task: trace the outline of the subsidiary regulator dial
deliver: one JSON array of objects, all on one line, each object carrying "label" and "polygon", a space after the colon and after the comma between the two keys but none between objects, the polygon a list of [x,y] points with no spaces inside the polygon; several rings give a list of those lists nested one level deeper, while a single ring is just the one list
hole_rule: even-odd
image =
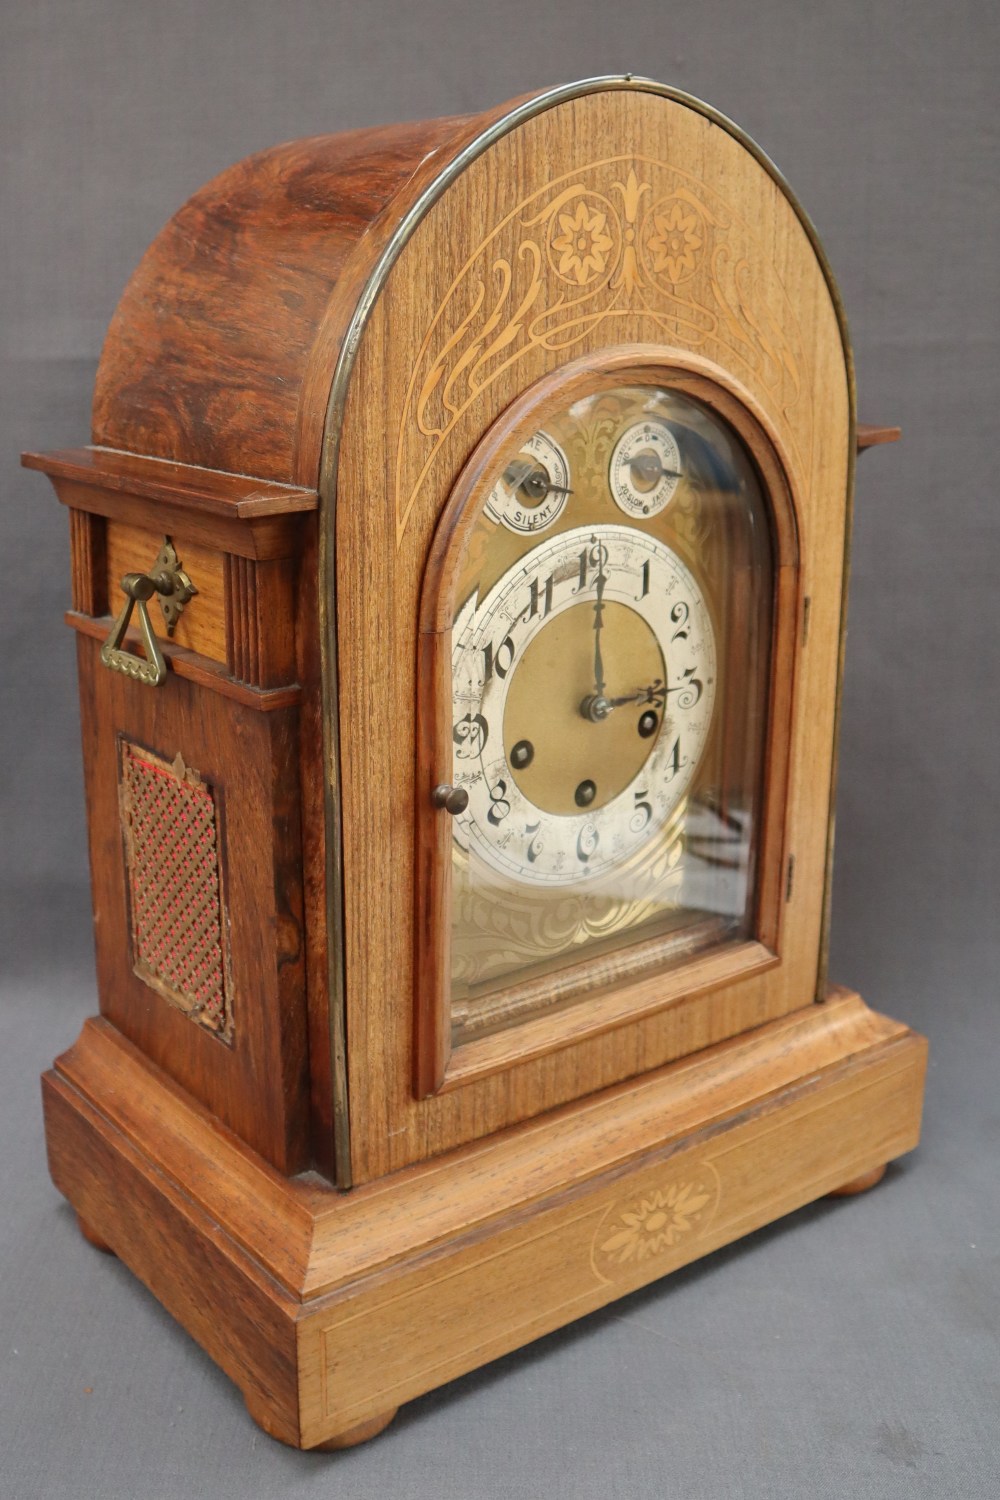
[{"label": "subsidiary regulator dial", "polygon": [[641,520],[658,514],[669,504],[683,476],[679,448],[670,428],[661,420],[649,419],[635,424],[626,430],[618,440],[612,453],[609,472],[609,483],[615,503],[628,516]]}]

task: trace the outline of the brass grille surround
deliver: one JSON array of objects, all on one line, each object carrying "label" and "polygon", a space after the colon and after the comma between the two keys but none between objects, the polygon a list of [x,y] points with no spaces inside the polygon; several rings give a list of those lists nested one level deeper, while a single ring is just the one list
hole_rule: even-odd
[{"label": "brass grille surround", "polygon": [[177,755],[172,765],[139,745],[120,740],[120,803],[125,846],[134,973],[166,1000],[228,1043],[233,1033],[232,1001],[220,859],[219,812],[214,791]]}]

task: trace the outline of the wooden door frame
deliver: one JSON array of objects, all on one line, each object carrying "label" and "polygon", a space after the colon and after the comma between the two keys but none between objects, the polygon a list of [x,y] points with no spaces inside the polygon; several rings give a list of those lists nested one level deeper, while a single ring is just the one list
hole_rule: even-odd
[{"label": "wooden door frame", "polygon": [[[593,352],[554,371],[526,388],[485,434],[462,471],[441,514],[424,575],[421,598],[414,711],[417,724],[415,888],[415,1092],[419,1098],[460,1086],[636,1021],[659,1010],[771,969],[781,963],[789,752],[801,611],[797,507],[790,470],[775,433],[748,391],[721,367],[673,349],[634,346]],[[757,466],[769,515],[773,562],[773,596],[766,742],[754,938],[734,941],[663,970],[671,940],[655,936],[626,946],[631,962],[623,973],[622,950],[576,962],[581,996],[565,1008],[538,1014],[488,1036],[452,1047],[450,1020],[450,954],[452,886],[451,819],[430,801],[433,788],[451,778],[451,628],[459,601],[456,594],[466,543],[484,508],[501,454],[515,450],[552,412],[568,405],[579,395],[626,384],[654,385],[703,402],[739,434]]]}]

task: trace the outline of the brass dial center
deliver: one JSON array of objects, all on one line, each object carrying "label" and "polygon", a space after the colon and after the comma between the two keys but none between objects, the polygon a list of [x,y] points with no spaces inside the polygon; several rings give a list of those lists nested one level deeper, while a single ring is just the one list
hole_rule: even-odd
[{"label": "brass dial center", "polygon": [[[649,732],[649,719],[639,726],[646,709],[639,703],[623,705],[596,721],[583,715],[582,706],[594,693],[594,603],[581,602],[551,619],[526,648],[512,675],[503,716],[503,739],[507,763],[523,795],[538,808],[551,814],[579,816],[582,811],[604,806],[633,782],[656,744],[657,734]],[[617,601],[604,603],[601,646],[608,697],[623,696],[667,674],[655,633],[640,615]]]}]

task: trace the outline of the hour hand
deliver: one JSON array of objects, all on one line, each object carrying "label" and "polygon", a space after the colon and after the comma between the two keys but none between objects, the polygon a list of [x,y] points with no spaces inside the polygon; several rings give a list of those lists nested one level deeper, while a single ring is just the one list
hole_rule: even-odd
[{"label": "hour hand", "polygon": [[665,701],[664,683],[658,678],[654,683],[626,695],[611,698],[605,697],[601,685],[597,691],[585,697],[580,706],[580,711],[583,717],[591,722],[600,722],[607,718],[610,713],[619,708],[631,704],[645,704],[662,709]]},{"label": "hour hand", "polygon": [[662,706],[665,700],[664,685],[661,679],[657,679],[654,683],[638,689],[633,693],[607,700],[608,710],[634,703]]}]

